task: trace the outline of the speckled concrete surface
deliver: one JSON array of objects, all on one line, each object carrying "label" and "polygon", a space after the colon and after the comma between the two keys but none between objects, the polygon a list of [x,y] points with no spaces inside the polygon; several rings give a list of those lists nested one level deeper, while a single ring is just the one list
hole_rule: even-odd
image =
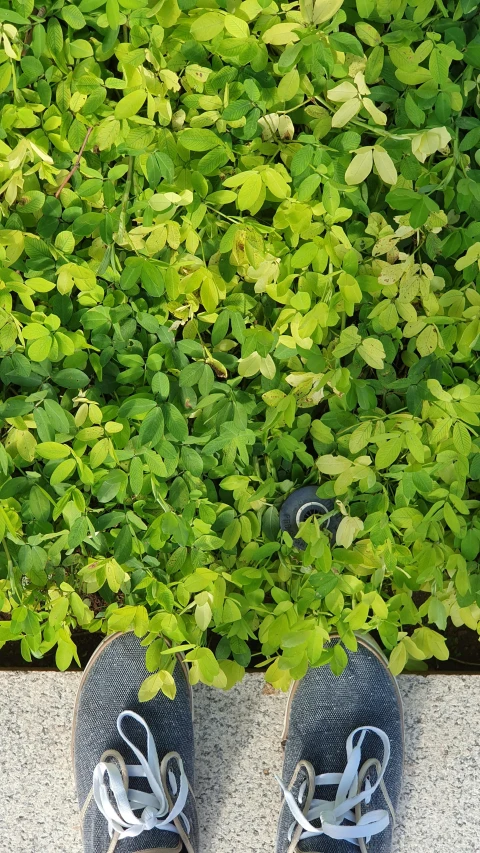
[{"label": "speckled concrete surface", "polygon": [[[434,676],[427,678],[406,676],[399,679],[405,704],[407,756],[403,803],[399,814],[394,853],[477,853],[480,849],[480,678],[475,676]],[[251,676],[227,695],[204,687],[195,690],[198,768],[197,787],[201,824],[203,853],[273,853],[280,796],[273,774],[281,771],[282,755],[279,743],[286,697],[265,691],[261,676]],[[0,673],[0,853],[81,853],[77,811],[70,764],[70,722],[79,675],[52,673]]]}]

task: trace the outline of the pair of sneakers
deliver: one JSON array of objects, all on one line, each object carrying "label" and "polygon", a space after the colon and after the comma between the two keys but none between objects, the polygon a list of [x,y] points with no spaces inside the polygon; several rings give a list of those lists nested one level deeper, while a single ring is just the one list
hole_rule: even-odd
[{"label": "pair of sneakers", "polygon": [[[194,790],[194,753],[192,699],[186,666],[179,658],[174,673],[177,690],[174,701],[161,694],[146,704],[138,701],[138,690],[146,675],[144,650],[133,633],[108,637],[99,647],[84,672],[74,714],[73,755],[85,853],[199,853],[199,835]],[[288,699],[284,735],[285,755],[281,786],[283,798],[275,853],[351,853],[356,846],[363,853],[391,853],[395,810],[399,799],[403,765],[403,714],[398,688],[379,650],[367,638],[358,638],[358,650],[348,653],[348,665],[341,676],[334,676],[328,667],[312,668],[301,681],[295,682]],[[330,647],[341,641],[332,639]]]}]

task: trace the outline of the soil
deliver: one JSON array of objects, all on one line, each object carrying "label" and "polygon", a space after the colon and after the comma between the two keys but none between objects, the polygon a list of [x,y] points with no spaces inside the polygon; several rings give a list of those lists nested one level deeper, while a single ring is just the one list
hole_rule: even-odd
[{"label": "soil", "polygon": [[[20,642],[8,642],[0,651],[0,670],[14,670],[19,669],[42,670],[56,670],[55,659],[55,648],[40,659],[32,658],[31,662],[27,662],[22,658],[20,648]],[[101,632],[91,634],[85,631],[79,631],[72,634],[72,638],[77,646],[80,661],[83,669],[99,644],[102,640],[104,636]],[[74,671],[78,671],[78,666],[74,661],[69,669]]]},{"label": "soil", "polygon": [[[480,674],[480,643],[478,635],[467,627],[455,628],[450,622],[445,633],[450,654],[449,660],[445,661],[429,660],[427,673]],[[35,670],[55,670],[55,649],[40,660],[33,658],[31,662],[25,661],[21,656],[19,643],[7,643],[0,651],[0,670],[30,669]],[[84,631],[78,631],[72,635],[77,647],[80,660],[83,668],[103,638],[103,634],[99,633],[90,634]],[[69,669],[73,671],[78,670],[78,666],[74,662]]]},{"label": "soil", "polygon": [[469,673],[475,673],[480,674],[480,637],[472,630],[464,626],[457,628],[449,624],[446,631],[447,645],[450,652],[450,658],[446,661],[439,661],[435,660],[429,661],[429,666],[432,671],[445,671]]}]

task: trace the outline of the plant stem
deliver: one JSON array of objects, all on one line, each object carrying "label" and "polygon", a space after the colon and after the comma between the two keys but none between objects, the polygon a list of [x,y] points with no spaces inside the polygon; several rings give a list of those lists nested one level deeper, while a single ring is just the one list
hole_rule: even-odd
[{"label": "plant stem", "polygon": [[75,162],[74,165],[62,182],[55,194],[55,197],[58,198],[61,192],[66,185],[70,180],[79,167],[82,155],[86,146],[88,140],[93,129],[91,125],[87,130],[86,134]]},{"label": "plant stem", "polygon": [[121,246],[125,238],[126,228],[126,210],[129,200],[130,193],[133,175],[134,157],[130,155],[128,161],[128,169],[124,192],[122,198],[118,232],[117,241]]},{"label": "plant stem", "polygon": [[300,109],[309,104],[310,102],[311,101],[307,100],[287,110],[279,110],[277,111],[279,115],[285,115],[295,111],[295,110]]},{"label": "plant stem", "polygon": [[7,557],[8,565],[8,570],[10,571],[13,567],[13,563],[5,538],[2,538],[2,543],[5,553]]},{"label": "plant stem", "polygon": [[222,217],[233,224],[237,224],[242,222],[244,220],[240,217],[232,217],[225,214],[213,206],[206,203],[206,207],[217,215]]},{"label": "plant stem", "polygon": [[349,123],[353,124],[362,128],[365,132],[369,132],[385,137],[397,140],[406,140],[411,139],[412,133],[408,133],[400,135],[396,135],[392,134],[385,130],[365,123],[360,120],[352,119]]}]

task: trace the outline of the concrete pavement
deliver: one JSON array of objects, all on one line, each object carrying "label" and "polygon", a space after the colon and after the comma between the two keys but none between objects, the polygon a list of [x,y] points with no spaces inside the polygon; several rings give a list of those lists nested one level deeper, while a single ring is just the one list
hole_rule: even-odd
[{"label": "concrete pavement", "polygon": [[[480,849],[480,677],[434,675],[428,677],[402,676],[400,680],[406,715],[406,761],[404,791],[396,832],[394,853],[477,853]],[[282,757],[280,741],[286,697],[267,689],[260,675],[250,675],[228,694],[201,686],[194,689],[198,760],[197,789],[202,839],[202,853],[273,853],[280,796],[274,773],[281,773]],[[70,728],[73,705],[80,673],[0,671],[0,853],[82,853],[77,809],[70,762]]]}]

